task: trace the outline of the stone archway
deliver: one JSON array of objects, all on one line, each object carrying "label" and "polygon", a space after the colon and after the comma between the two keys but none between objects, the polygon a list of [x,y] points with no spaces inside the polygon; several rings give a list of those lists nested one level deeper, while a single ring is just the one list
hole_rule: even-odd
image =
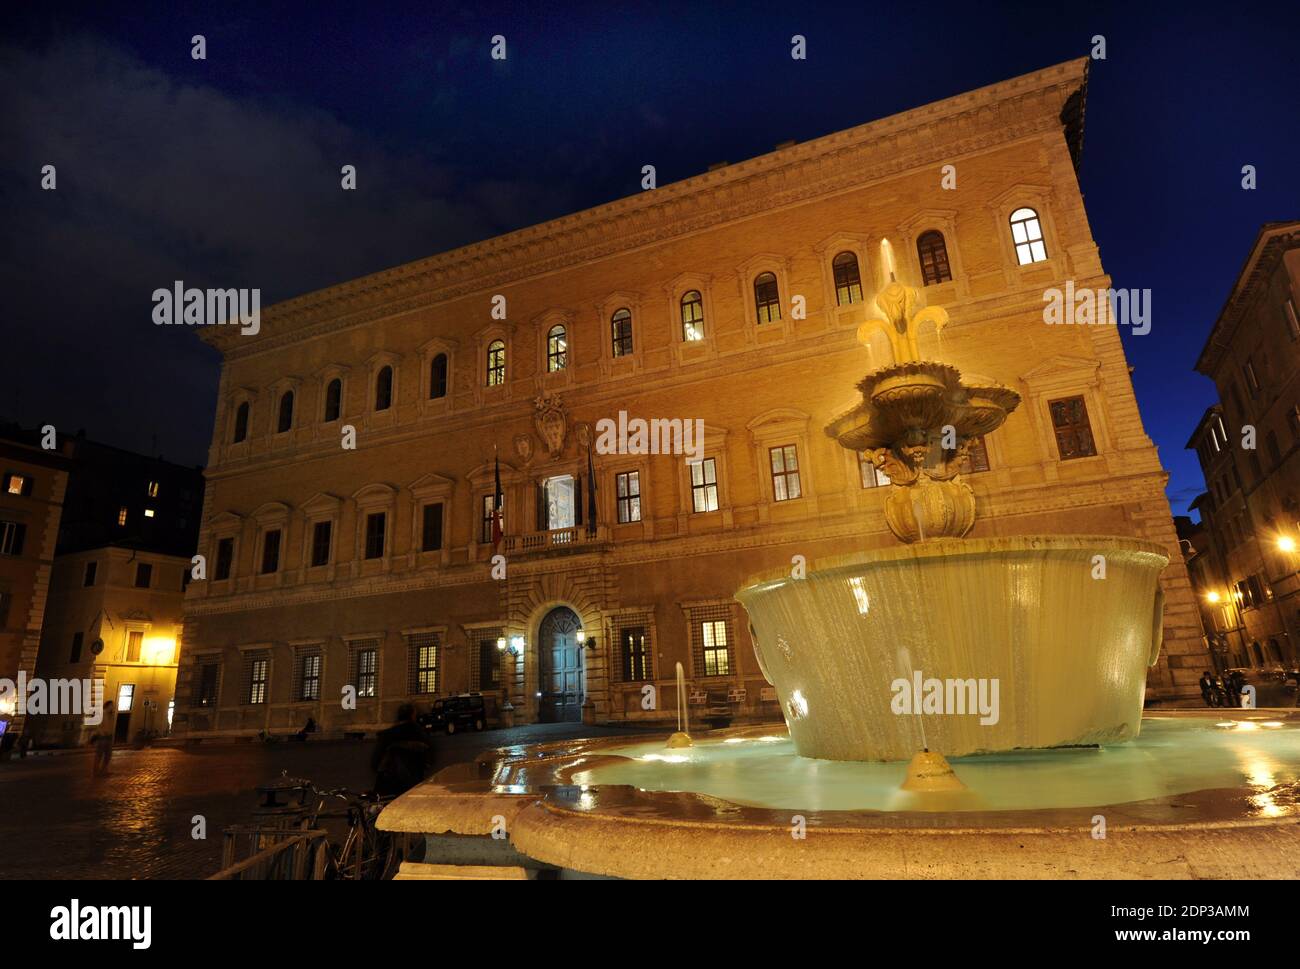
[{"label": "stone archway", "polygon": [[558,606],[547,613],[540,623],[537,644],[537,653],[539,660],[539,685],[538,718],[540,722],[581,722],[584,699],[584,659],[582,647],[577,644],[576,633],[582,624],[576,612],[567,606]]}]

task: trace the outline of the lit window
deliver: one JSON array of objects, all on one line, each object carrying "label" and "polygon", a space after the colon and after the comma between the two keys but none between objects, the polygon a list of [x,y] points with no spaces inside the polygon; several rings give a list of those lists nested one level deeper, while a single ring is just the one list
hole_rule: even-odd
[{"label": "lit window", "polygon": [[709,620],[702,623],[704,676],[730,676],[730,654],[726,620]]},{"label": "lit window", "polygon": [[557,324],[550,329],[547,339],[547,372],[556,372],[563,371],[567,365],[567,339],[565,326]]},{"label": "lit window", "polygon": [[835,256],[832,263],[837,305],[846,305],[861,302],[863,298],[859,265],[856,257],[852,252],[844,251]]},{"label": "lit window", "polygon": [[303,701],[310,701],[319,700],[320,696],[321,656],[318,652],[305,652],[299,656],[300,668],[298,680],[298,700]]},{"label": "lit window", "polygon": [[147,495],[150,497],[157,497],[159,492],[159,484],[155,481],[149,481],[147,488]]},{"label": "lit window", "polygon": [[480,542],[489,543],[494,542],[494,524],[497,516],[496,505],[494,495],[488,494],[483,496],[481,518]]},{"label": "lit window", "polygon": [[505,382],[506,350],[504,342],[500,340],[496,340],[489,345],[487,353],[487,363],[486,382],[488,386],[502,386]]},{"label": "lit window", "polygon": [[619,523],[626,523],[637,522],[641,520],[641,502],[639,486],[639,471],[632,471],[617,474],[616,479],[617,505],[617,519]]},{"label": "lit window", "polygon": [[632,317],[629,309],[623,308],[615,312],[611,320],[612,344],[612,352],[614,357],[619,357],[631,355],[633,351]]},{"label": "lit window", "polygon": [[252,655],[247,658],[247,670],[248,674],[246,700],[247,704],[262,704],[266,702],[269,673],[269,659],[263,655]]},{"label": "lit window", "polygon": [[795,444],[770,448],[770,460],[774,499],[779,502],[799,498],[801,494],[797,454]]},{"label": "lit window", "polygon": [[155,510],[147,507],[144,511],[144,517],[149,518],[155,518]]},{"label": "lit window", "polygon": [[8,494],[15,495],[31,495],[32,483],[33,479],[29,476],[13,473],[11,473],[5,476],[5,490]]},{"label": "lit window", "polygon": [[122,506],[119,510],[117,522],[118,526],[124,526],[127,524],[128,514],[128,507]]},{"label": "lit window", "polygon": [[1025,265],[1045,261],[1047,257],[1042,231],[1038,215],[1034,209],[1026,207],[1015,210],[1010,217],[1010,225],[1019,265]]},{"label": "lit window", "polygon": [[117,713],[130,713],[133,706],[134,691],[135,687],[134,684],[120,684],[118,693],[117,708]]},{"label": "lit window", "polygon": [[142,648],[143,635],[143,631],[139,630],[133,630],[128,632],[127,637],[125,661],[133,663],[140,661]]},{"label": "lit window", "polygon": [[923,285],[930,285],[952,280],[944,236],[938,230],[931,230],[922,234],[917,241],[917,247],[922,273]]},{"label": "lit window", "polygon": [[687,292],[682,296],[680,306],[682,329],[682,338],[684,342],[695,342],[704,339],[704,327],[702,294],[697,290],[692,290]]},{"label": "lit window", "polygon": [[359,647],[355,650],[353,659],[355,670],[353,681],[359,697],[375,697],[377,690],[377,649],[372,647]]},{"label": "lit window", "polygon": [[771,272],[765,272],[758,275],[753,282],[757,322],[761,324],[777,321],[782,319],[779,297],[778,283],[775,275]]},{"label": "lit window", "polygon": [[715,458],[707,458],[689,465],[692,485],[693,509],[695,513],[711,512],[719,509]]}]

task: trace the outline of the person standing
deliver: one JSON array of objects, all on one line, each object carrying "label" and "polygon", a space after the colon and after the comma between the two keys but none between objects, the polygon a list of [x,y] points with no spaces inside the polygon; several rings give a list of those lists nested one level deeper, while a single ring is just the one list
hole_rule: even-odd
[{"label": "person standing", "polygon": [[433,751],[433,743],[428,733],[417,721],[415,705],[407,703],[398,708],[395,725],[379,733],[371,764],[376,774],[375,791],[380,797],[392,797],[404,793],[424,779],[427,762]]},{"label": "person standing", "polygon": [[93,776],[97,777],[106,776],[109,772],[109,763],[112,755],[114,740],[116,715],[113,701],[106,701],[103,706],[103,712],[99,730],[92,736],[91,740],[94,747]]}]

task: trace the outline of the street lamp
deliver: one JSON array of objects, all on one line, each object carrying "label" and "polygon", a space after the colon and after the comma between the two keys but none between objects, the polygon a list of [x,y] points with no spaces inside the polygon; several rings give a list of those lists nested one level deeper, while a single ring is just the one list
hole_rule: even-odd
[{"label": "street lamp", "polygon": [[1285,553],[1290,553],[1296,551],[1296,542],[1292,537],[1284,535],[1277,538],[1277,546],[1279,550]]},{"label": "street lamp", "polygon": [[1212,604],[1217,604],[1220,600],[1220,594],[1216,591],[1211,591],[1207,592],[1205,597],[1208,602]]}]

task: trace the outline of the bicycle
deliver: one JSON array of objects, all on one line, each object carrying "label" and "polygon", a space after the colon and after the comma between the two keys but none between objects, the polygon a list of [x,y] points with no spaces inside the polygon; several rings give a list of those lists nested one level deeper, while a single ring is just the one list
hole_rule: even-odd
[{"label": "bicycle", "polygon": [[[317,799],[316,806],[304,817],[303,826],[309,829],[320,828],[320,820],[347,819],[348,831],[340,845],[329,839],[323,848],[327,853],[325,877],[341,880],[388,880],[395,875],[403,857],[402,838],[380,830],[374,824],[381,810],[393,799],[370,792],[357,792],[344,788],[323,790],[308,781],[305,789]],[[328,811],[327,805],[332,798],[343,801],[342,811]]]}]

